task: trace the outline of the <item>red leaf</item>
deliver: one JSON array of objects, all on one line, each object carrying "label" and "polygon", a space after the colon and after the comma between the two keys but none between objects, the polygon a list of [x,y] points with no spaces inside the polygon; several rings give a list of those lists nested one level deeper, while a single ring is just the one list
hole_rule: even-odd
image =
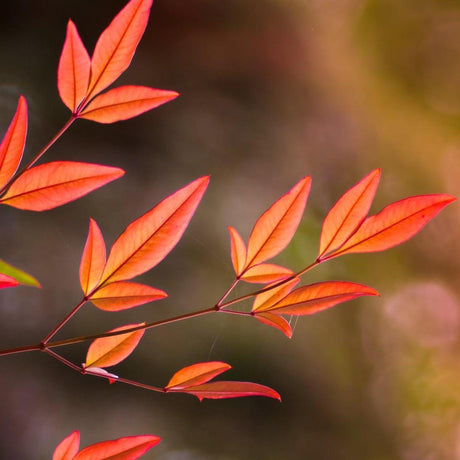
[{"label": "red leaf", "polygon": [[[218,399],[233,398],[249,396],[264,396],[280,400],[281,401],[280,395],[274,390],[266,386],[249,382],[227,381],[217,381],[195,386],[189,387],[187,389],[179,391],[184,393],[191,394],[197,397],[200,401],[206,398],[209,399]],[[172,391],[178,392],[176,389]]]},{"label": "red leaf", "polygon": [[245,264],[246,260],[246,249],[245,244],[242,238],[239,234],[234,228],[229,226],[228,229],[230,234],[231,248],[231,258],[234,269],[237,276],[240,276]]},{"label": "red leaf", "polygon": [[169,390],[178,390],[202,384],[207,382],[218,375],[230,369],[231,366],[222,362],[205,362],[192,365],[184,368],[175,373],[165,388]]},{"label": "red leaf", "polygon": [[364,221],[374,198],[380,177],[380,169],[376,169],[363,178],[363,179],[350,189],[339,199],[329,212],[324,221],[322,229],[320,243],[319,258],[328,252],[335,250],[343,245]]},{"label": "red leaf", "polygon": [[241,279],[247,282],[254,283],[271,283],[282,280],[288,278],[293,275],[293,271],[287,268],[278,265],[267,263],[262,263],[253,266],[245,271],[241,277]]},{"label": "red leaf", "polygon": [[115,440],[106,441],[94,444],[83,449],[75,456],[73,460],[134,460],[139,458],[145,453],[160,442],[161,438],[151,435],[144,435],[142,436],[138,436],[126,437]]},{"label": "red leaf", "polygon": [[74,431],[62,441],[56,448],[54,452],[52,460],[73,460],[78,451],[80,442],[80,435],[78,431]]},{"label": "red leaf", "polygon": [[20,284],[17,280],[9,276],[4,274],[0,274],[0,289],[17,286],[18,285]]},{"label": "red leaf", "polygon": [[254,317],[262,323],[276,328],[283,332],[288,338],[292,338],[293,332],[290,325],[288,321],[287,321],[281,316],[276,315],[268,312],[263,312],[259,313],[255,312]]},{"label": "red leaf", "polygon": [[[103,368],[112,366],[122,361],[132,353],[137,346],[145,331],[144,328],[133,332],[112,336],[100,338],[93,341],[88,350],[86,360],[85,367],[96,367]],[[119,331],[146,324],[144,323],[121,326],[108,332]]]},{"label": "red leaf", "polygon": [[91,63],[87,50],[82,42],[75,25],[71,20],[68,21],[66,37],[60,58],[58,69],[58,75],[57,84],[60,97],[64,104],[74,113],[85,97],[88,89]]},{"label": "red leaf", "polygon": [[327,282],[321,282],[298,288],[278,302],[270,307],[265,309],[264,313],[268,312],[276,314],[303,315],[307,315],[315,313],[360,296],[369,295],[380,295],[374,289],[364,285],[354,283],[337,281],[329,281]]},{"label": "red leaf", "polygon": [[348,241],[335,252],[325,258],[329,259],[344,254],[382,251],[406,241],[417,233],[447,205],[457,198],[446,194],[438,194],[436,195],[426,195],[410,197],[390,204],[377,214],[366,219],[361,226]]},{"label": "red leaf", "polygon": [[164,291],[145,285],[131,282],[121,281],[109,284],[95,291],[89,298],[94,305],[101,310],[110,311],[118,311],[127,309],[167,297],[167,295]]},{"label": "red leaf", "polygon": [[101,277],[106,261],[106,252],[105,243],[101,232],[96,222],[90,218],[89,230],[88,235],[82,256],[79,270],[80,282],[83,291],[85,295],[91,292],[97,285]]},{"label": "red leaf", "polygon": [[266,287],[271,289],[269,289],[259,294],[255,297],[252,309],[253,312],[259,312],[268,310],[271,307],[289,294],[294,287],[300,282],[300,278],[295,278],[275,287],[271,288],[268,286]]},{"label": "red leaf", "polygon": [[0,145],[0,188],[6,185],[16,172],[22,158],[27,132],[27,104],[24,97],[20,96],[16,112],[2,141]]},{"label": "red leaf", "polygon": [[283,250],[288,244],[292,238],[300,222],[306,203],[310,189],[311,183],[309,175],[297,183],[291,190],[272,205],[257,221],[249,238],[248,245],[246,265],[246,269],[273,257]]},{"label": "red leaf", "polygon": [[116,80],[129,66],[138,44],[143,34],[147,24],[152,0],[131,0],[118,14],[104,31],[101,35],[96,44],[91,63],[91,78],[88,93],[88,99],[97,94]]},{"label": "red leaf", "polygon": [[103,275],[101,284],[122,280],[126,280],[145,272],[159,263],[175,246],[184,232],[204,193],[209,181],[209,177],[202,177],[182,188],[162,201],[154,208],[130,224],[115,242],[111,249]]},{"label": "red leaf", "polygon": [[43,164],[30,169],[13,182],[5,195],[1,198],[0,202],[24,210],[41,211],[51,209],[77,199],[98,188],[122,176],[125,172],[118,168],[94,164],[62,161]]},{"label": "red leaf", "polygon": [[103,94],[98,96],[80,113],[80,117],[102,123],[110,123],[131,118],[150,110],[176,98],[179,94],[177,92],[162,90],[139,86],[124,86],[110,90]]}]

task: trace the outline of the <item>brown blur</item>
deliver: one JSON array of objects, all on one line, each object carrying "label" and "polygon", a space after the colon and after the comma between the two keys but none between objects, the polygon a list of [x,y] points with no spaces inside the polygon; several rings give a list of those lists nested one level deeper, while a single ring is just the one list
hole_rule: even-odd
[{"label": "brown blur", "polygon": [[[39,342],[81,298],[77,272],[90,216],[98,222],[109,246],[128,224],[167,195],[201,175],[211,174],[211,185],[182,240],[166,260],[137,280],[168,291],[169,299],[118,313],[101,312],[89,304],[57,335],[62,338],[105,331],[123,324],[160,319],[212,305],[233,282],[227,225],[236,227],[246,239],[256,219],[268,206],[308,173],[314,179],[306,213],[292,244],[276,260],[298,271],[316,258],[322,220],[337,198],[372,169],[382,167],[382,178],[372,212],[409,195],[436,193],[460,194],[460,2],[451,0],[155,0],[149,25],[132,64],[116,84],[137,84],[179,91],[181,97],[141,117],[107,126],[80,120],[46,155],[45,160],[76,160],[119,166],[126,170],[125,177],[71,204],[43,213],[24,212],[4,206],[0,211],[0,257],[38,277],[43,290],[21,287],[0,292],[0,349]],[[329,262],[303,280],[342,280],[366,283],[379,291],[383,297],[358,299],[296,322],[293,340],[287,340],[280,332],[246,318],[215,314],[149,331],[133,355],[112,371],[120,376],[162,386],[177,369],[199,361],[220,360],[234,366],[224,378],[262,383],[279,390],[284,402],[255,398],[199,402],[190,395],[162,395],[82,376],[39,352],[0,358],[0,459],[49,459],[60,440],[78,428],[84,445],[123,436],[150,433],[164,438],[145,458],[161,460],[460,460],[460,279],[459,206],[454,202],[409,243],[383,253],[345,256]],[[67,21],[71,16],[90,52],[100,33],[124,4],[125,0],[3,0],[0,18],[0,135],[4,134],[21,93],[29,103],[29,131],[25,157],[32,158],[69,117],[56,92],[56,70]],[[87,344],[60,349],[74,363],[84,362]]]}]

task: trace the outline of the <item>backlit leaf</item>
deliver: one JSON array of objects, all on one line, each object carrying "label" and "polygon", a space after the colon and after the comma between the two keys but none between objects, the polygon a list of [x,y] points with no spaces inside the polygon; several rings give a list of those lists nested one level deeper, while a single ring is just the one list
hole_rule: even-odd
[{"label": "backlit leaf", "polygon": [[58,73],[57,84],[60,97],[64,104],[74,113],[85,97],[88,89],[91,63],[87,50],[82,42],[75,25],[70,19],[67,26],[67,32],[58,67]]},{"label": "backlit leaf", "polygon": [[101,123],[110,123],[131,118],[161,105],[177,97],[178,93],[171,91],[161,90],[147,87],[137,86],[124,86],[110,90],[98,96],[81,112],[80,117]]},{"label": "backlit leaf", "polygon": [[447,205],[456,199],[452,196],[445,194],[414,196],[390,204],[377,214],[366,219],[355,234],[341,247],[325,258],[329,259],[344,254],[382,251],[406,241],[417,233]]},{"label": "backlit leaf", "polygon": [[7,275],[13,278],[19,282],[19,284],[25,285],[33,287],[41,288],[41,286],[37,279],[25,272],[15,267],[0,259],[0,273]]},{"label": "backlit leaf", "polygon": [[[138,344],[144,333],[144,329],[143,329],[132,332],[113,336],[99,338],[93,341],[88,350],[86,360],[85,367],[98,367],[103,368],[112,366],[122,361],[131,354]],[[141,323],[122,326],[114,329],[108,332],[121,331],[145,324],[146,323]]]},{"label": "backlit leaf", "polygon": [[27,104],[25,98],[20,96],[16,112],[0,145],[0,188],[6,185],[16,172],[22,158],[24,149],[27,131]]},{"label": "backlit leaf", "polygon": [[115,242],[111,249],[103,275],[101,284],[122,280],[126,280],[145,272],[159,263],[175,246],[184,232],[204,193],[209,181],[209,177],[201,177],[167,197],[151,210],[130,224]]},{"label": "backlit leaf", "polygon": [[85,295],[91,292],[97,285],[101,277],[106,261],[106,252],[105,243],[101,232],[96,222],[90,218],[88,235],[81,259],[79,273],[81,287]]},{"label": "backlit leaf", "polygon": [[281,400],[280,395],[274,390],[266,386],[249,382],[227,381],[218,381],[190,387],[183,390],[171,390],[171,391],[187,393],[196,396],[200,401],[204,399],[221,399],[242,397],[251,396],[263,396]]},{"label": "backlit leaf", "polygon": [[374,289],[364,285],[354,283],[338,281],[330,281],[326,282],[321,282],[298,288],[277,303],[266,309],[269,313],[296,315],[306,315],[313,314],[341,303],[365,295],[380,295]]},{"label": "backlit leaf", "polygon": [[91,63],[91,78],[88,93],[88,99],[99,93],[117,79],[128,67],[146,27],[152,2],[152,0],[131,0],[117,15],[101,35],[96,44]]},{"label": "backlit leaf", "polygon": [[293,275],[293,271],[287,268],[278,265],[267,263],[262,263],[253,266],[244,272],[241,279],[247,282],[254,283],[273,283],[273,282],[288,278]]},{"label": "backlit leaf", "polygon": [[231,250],[231,258],[234,269],[237,276],[239,276],[244,267],[246,260],[246,249],[245,244],[242,238],[237,231],[237,230],[229,226],[228,229],[230,234]]},{"label": "backlit leaf", "polygon": [[9,276],[4,274],[0,274],[0,289],[11,287],[13,287],[19,285],[19,282],[15,279]]},{"label": "backlit leaf", "polygon": [[160,442],[161,438],[151,435],[144,435],[142,436],[138,436],[126,437],[115,440],[100,442],[87,447],[82,450],[75,456],[73,460],[135,460],[139,458],[145,453]]},{"label": "backlit leaf", "polygon": [[118,311],[131,308],[140,305],[167,297],[167,294],[163,291],[146,285],[124,281],[119,281],[107,285],[98,290],[88,298],[93,304],[101,310],[110,311]]},{"label": "backlit leaf", "polygon": [[249,237],[247,253],[246,268],[250,267],[273,257],[282,251],[289,243],[296,231],[304,211],[311,184],[311,180],[309,176],[299,181],[291,190],[272,205],[257,221]]},{"label": "backlit leaf", "polygon": [[[295,286],[299,283],[300,279],[299,278],[295,278],[284,283],[272,288],[265,291],[255,297],[253,304],[252,311],[255,312],[265,311],[285,297],[290,293]],[[267,286],[268,289],[271,286]]]},{"label": "backlit leaf", "polygon": [[13,182],[5,195],[0,199],[0,203],[6,204],[19,209],[37,211],[41,211],[51,209],[77,199],[98,188],[122,176],[125,172],[118,168],[94,164],[74,162],[59,161],[44,164],[31,168]]},{"label": "backlit leaf", "polygon": [[230,369],[231,366],[222,362],[206,362],[202,363],[198,363],[184,368],[175,373],[165,388],[168,389],[183,389],[188,387],[202,384],[207,382],[218,375]]},{"label": "backlit leaf", "polygon": [[326,253],[338,248],[344,244],[362,223],[366,217],[375,195],[376,190],[380,179],[380,169],[376,169],[370,173],[343,195],[331,209],[325,219],[322,228],[320,243],[319,258]]},{"label": "backlit leaf", "polygon": [[285,320],[282,316],[276,315],[269,312],[265,312],[257,313],[257,311],[254,315],[255,318],[262,323],[276,328],[283,332],[288,338],[292,338],[293,333],[289,322]]},{"label": "backlit leaf", "polygon": [[56,448],[54,452],[52,460],[70,460],[74,459],[74,458],[77,453],[79,449],[80,439],[80,435],[78,431],[74,431],[62,441]]}]

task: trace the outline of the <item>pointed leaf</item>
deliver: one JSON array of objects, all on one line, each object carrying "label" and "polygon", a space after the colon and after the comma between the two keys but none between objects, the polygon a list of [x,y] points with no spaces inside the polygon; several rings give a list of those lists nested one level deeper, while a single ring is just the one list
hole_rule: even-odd
[{"label": "pointed leaf", "polygon": [[293,275],[293,271],[287,268],[278,265],[267,263],[262,263],[253,266],[244,272],[240,279],[250,283],[271,283],[282,280],[288,278]]},{"label": "pointed leaf", "polygon": [[97,290],[89,298],[94,305],[101,310],[110,311],[118,311],[127,309],[167,297],[167,295],[164,291],[145,285],[131,282],[121,281],[109,284]]},{"label": "pointed leaf", "polygon": [[5,186],[15,174],[22,158],[26,139],[27,129],[27,104],[24,97],[20,96],[16,112],[2,141],[0,145],[0,188]]},{"label": "pointed leaf", "polygon": [[275,283],[276,287],[271,288],[267,286],[269,289],[263,292],[255,297],[252,309],[253,312],[259,312],[268,310],[271,307],[289,294],[292,290],[299,282],[301,278],[295,278],[282,284]]},{"label": "pointed leaf", "polygon": [[187,393],[196,396],[200,401],[204,399],[222,399],[252,396],[263,396],[281,400],[280,395],[274,390],[266,386],[249,382],[227,381],[219,381],[215,382],[212,382],[201,385],[189,387],[183,390],[171,390],[171,391]]},{"label": "pointed leaf", "polygon": [[430,195],[414,196],[393,203],[387,206],[379,213],[366,219],[356,233],[339,249],[326,258],[330,258],[349,253],[378,252],[397,245],[409,239],[417,233],[447,205],[457,198],[446,194]]},{"label": "pointed leaf", "polygon": [[262,323],[276,328],[283,332],[288,338],[292,338],[293,332],[289,322],[285,320],[282,316],[277,315],[267,312],[256,313],[254,315],[255,318]]},{"label": "pointed leaf", "polygon": [[194,181],[163,200],[154,208],[130,224],[115,242],[111,249],[103,275],[101,284],[122,280],[126,280],[145,272],[159,263],[175,246],[184,232],[204,193],[209,181],[209,177],[203,177]]},{"label": "pointed leaf", "polygon": [[100,442],[87,447],[80,451],[74,458],[74,460],[135,460],[139,458],[145,453],[160,442],[161,438],[151,435],[144,435],[142,436],[138,436],[126,437],[115,440]]},{"label": "pointed leaf", "polygon": [[203,363],[198,363],[184,368],[175,373],[169,382],[165,389],[182,389],[202,384],[207,382],[218,375],[230,369],[231,366],[222,362],[205,362]]},{"label": "pointed leaf", "polygon": [[338,248],[344,244],[362,223],[366,217],[375,195],[376,190],[380,179],[380,169],[376,169],[363,178],[363,179],[350,189],[339,199],[329,212],[324,221],[321,234],[319,256],[320,257],[326,253]]},{"label": "pointed leaf", "polygon": [[237,230],[229,226],[228,229],[230,234],[231,248],[231,258],[234,269],[237,277],[240,276],[242,270],[243,270],[246,260],[246,249],[245,244],[242,238],[237,231]]},{"label": "pointed leaf", "polygon": [[[143,328],[141,330],[119,335],[100,338],[93,341],[88,350],[86,360],[85,367],[98,367],[103,368],[112,366],[122,361],[132,353],[137,346],[145,331]],[[144,323],[121,326],[108,332],[119,331],[146,324]]]},{"label": "pointed leaf", "polygon": [[13,278],[21,284],[33,287],[41,288],[41,286],[37,279],[25,272],[15,267],[0,259],[0,273],[7,275]]},{"label": "pointed leaf", "polygon": [[161,90],[147,87],[137,86],[124,86],[110,90],[98,96],[81,112],[80,117],[101,123],[110,123],[131,118],[157,107],[176,98],[179,94],[173,91]]},{"label": "pointed leaf", "polygon": [[96,44],[91,63],[91,77],[88,94],[88,99],[100,92],[116,80],[129,66],[138,44],[143,34],[147,24],[152,0],[131,0],[118,14],[104,31],[101,35]]},{"label": "pointed leaf", "polygon": [[52,460],[72,460],[77,453],[79,449],[80,439],[80,435],[78,431],[74,431],[62,441],[56,448],[54,452]]},{"label": "pointed leaf", "polygon": [[15,286],[19,285],[19,282],[15,279],[9,276],[4,274],[0,274],[0,289],[11,287],[15,287]]},{"label": "pointed leaf", "polygon": [[249,238],[247,254],[246,269],[273,257],[282,251],[289,243],[296,231],[304,211],[311,184],[311,178],[307,176],[296,184],[291,190],[271,206],[257,221]]},{"label": "pointed leaf", "polygon": [[306,315],[313,314],[341,303],[365,295],[380,295],[374,289],[364,285],[354,283],[337,281],[330,281],[326,282],[321,282],[298,288],[277,303],[271,307],[266,309],[266,311],[277,314],[302,315]]},{"label": "pointed leaf", "polygon": [[101,277],[106,261],[106,252],[105,243],[101,232],[96,222],[90,218],[88,235],[81,259],[79,274],[81,287],[85,295],[91,292],[97,285]]},{"label": "pointed leaf", "polygon": [[68,22],[66,37],[60,58],[58,69],[57,85],[59,94],[64,104],[74,113],[85,97],[88,89],[91,63],[87,50],[82,42],[75,25],[70,19]]},{"label": "pointed leaf", "polygon": [[13,182],[5,195],[1,198],[0,202],[24,210],[41,211],[51,209],[77,199],[102,186],[122,176],[125,172],[118,168],[86,163],[58,161],[44,164],[31,168]]}]

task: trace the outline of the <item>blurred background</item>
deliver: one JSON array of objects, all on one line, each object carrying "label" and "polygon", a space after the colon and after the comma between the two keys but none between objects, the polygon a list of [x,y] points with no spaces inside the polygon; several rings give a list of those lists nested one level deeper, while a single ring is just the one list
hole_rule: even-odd
[{"label": "blurred background", "polygon": [[[275,260],[298,271],[316,258],[322,220],[340,195],[376,166],[382,168],[382,178],[372,212],[377,212],[386,204],[411,195],[437,193],[460,195],[460,2],[452,0],[155,0],[147,29],[130,69],[115,83],[145,85],[181,92],[180,98],[138,118],[108,126],[80,120],[47,154],[46,160],[76,160],[118,166],[126,170],[125,177],[71,204],[43,213],[24,212],[5,206],[1,209],[0,257],[38,277],[43,289],[20,287],[0,292],[0,349],[39,342],[81,298],[77,273],[90,215],[99,223],[109,246],[129,223],[178,188],[204,174],[211,174],[211,185],[181,242],[161,264],[136,280],[168,291],[170,298],[123,312],[106,313],[88,304],[56,337],[63,338],[105,331],[123,324],[160,319],[214,304],[233,281],[227,225],[235,226],[246,239],[258,215],[308,173],[314,181],[306,213],[292,244]],[[112,370],[120,376],[162,387],[179,368],[201,361],[220,360],[234,366],[224,378],[264,383],[281,392],[283,403],[261,397],[199,402],[192,395],[163,395],[83,376],[40,353],[9,356],[0,359],[0,457],[7,459],[49,459],[60,440],[76,429],[81,432],[82,446],[123,436],[152,433],[164,440],[143,458],[162,460],[296,460],[300,459],[363,460],[460,460],[460,336],[459,277],[460,269],[459,206],[454,202],[410,242],[383,253],[345,256],[328,262],[303,280],[344,280],[365,283],[380,291],[382,298],[362,298],[295,322],[294,338],[287,340],[280,332],[250,319],[216,314],[158,328],[147,333],[132,356]],[[90,52],[103,29],[124,4],[125,0],[3,0],[0,21],[0,134],[5,133],[21,93],[29,103],[29,130],[25,158],[31,158],[64,123],[69,116],[56,91],[56,71],[68,17],[72,18]],[[69,360],[83,363],[88,344],[59,349]]]}]

